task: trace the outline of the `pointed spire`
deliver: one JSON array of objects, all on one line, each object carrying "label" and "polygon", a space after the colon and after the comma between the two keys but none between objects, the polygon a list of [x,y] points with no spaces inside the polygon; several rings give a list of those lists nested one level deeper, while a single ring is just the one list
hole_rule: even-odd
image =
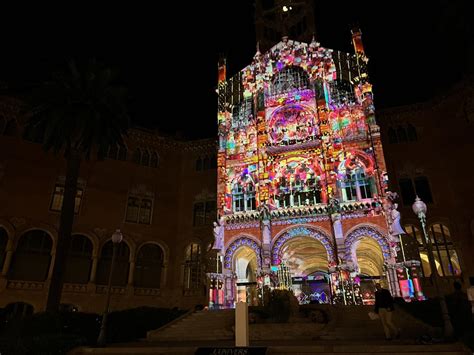
[{"label": "pointed spire", "polygon": [[320,43],[316,42],[315,35],[313,32],[312,40],[310,44],[310,48],[315,48],[319,47]]}]

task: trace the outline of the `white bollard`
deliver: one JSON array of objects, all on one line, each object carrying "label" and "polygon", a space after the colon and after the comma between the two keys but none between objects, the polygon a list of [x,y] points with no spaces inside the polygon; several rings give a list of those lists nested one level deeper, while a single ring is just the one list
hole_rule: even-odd
[{"label": "white bollard", "polygon": [[248,311],[248,304],[245,302],[237,302],[235,310],[235,347],[249,347],[249,334]]}]

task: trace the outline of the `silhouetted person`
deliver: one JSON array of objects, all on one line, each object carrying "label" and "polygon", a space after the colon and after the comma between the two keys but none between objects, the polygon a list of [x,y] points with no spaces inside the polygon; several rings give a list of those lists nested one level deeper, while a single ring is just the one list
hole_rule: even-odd
[{"label": "silhouetted person", "polygon": [[472,318],[472,314],[471,305],[468,299],[467,293],[463,292],[461,284],[457,281],[453,282],[454,292],[446,296],[446,299],[450,316],[455,333],[456,336],[461,336],[471,326]]},{"label": "silhouetted person", "polygon": [[379,315],[384,329],[386,339],[391,340],[393,335],[397,339],[399,336],[399,330],[394,324],[392,320],[392,316],[394,309],[394,302],[389,290],[382,288],[378,282],[376,285],[375,300],[375,313]]}]

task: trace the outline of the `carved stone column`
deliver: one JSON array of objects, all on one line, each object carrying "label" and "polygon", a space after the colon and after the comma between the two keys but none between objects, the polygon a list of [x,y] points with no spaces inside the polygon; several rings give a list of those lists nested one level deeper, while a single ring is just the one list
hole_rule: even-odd
[{"label": "carved stone column", "polygon": [[3,278],[7,278],[8,271],[9,271],[12,259],[13,253],[13,242],[10,238],[7,243],[6,249],[6,253],[4,263],[2,269],[1,275]]}]

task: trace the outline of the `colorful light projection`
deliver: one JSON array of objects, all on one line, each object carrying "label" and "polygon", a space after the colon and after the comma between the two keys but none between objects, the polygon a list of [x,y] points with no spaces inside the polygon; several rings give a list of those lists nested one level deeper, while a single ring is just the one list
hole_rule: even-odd
[{"label": "colorful light projection", "polygon": [[231,167],[227,169],[227,180],[225,194],[225,212],[239,212],[255,210],[258,206],[257,192],[258,190],[257,163],[248,165]]},{"label": "colorful light projection", "polygon": [[334,138],[338,138],[344,141],[349,140],[356,140],[365,139],[367,135],[367,124],[362,107],[356,106],[350,107],[348,106],[332,110],[329,115],[329,121]]},{"label": "colorful light projection", "polygon": [[291,104],[293,105],[280,106],[272,113],[268,124],[269,130],[269,139],[272,144],[281,144],[286,145],[304,142],[316,138],[319,130],[315,124],[315,113],[308,107],[297,104]]},{"label": "colorful light projection", "polygon": [[257,134],[255,126],[252,125],[246,128],[242,128],[230,131],[228,135],[226,149],[227,147],[227,156],[232,159],[242,159],[250,157],[256,154],[257,146]]},{"label": "colorful light projection", "polygon": [[283,207],[314,205],[321,203],[327,199],[326,192],[324,188],[324,175],[321,167],[316,159],[312,157],[298,156],[285,158],[275,160],[271,165],[269,173],[269,179],[271,183],[271,187],[269,205],[276,208]]}]

